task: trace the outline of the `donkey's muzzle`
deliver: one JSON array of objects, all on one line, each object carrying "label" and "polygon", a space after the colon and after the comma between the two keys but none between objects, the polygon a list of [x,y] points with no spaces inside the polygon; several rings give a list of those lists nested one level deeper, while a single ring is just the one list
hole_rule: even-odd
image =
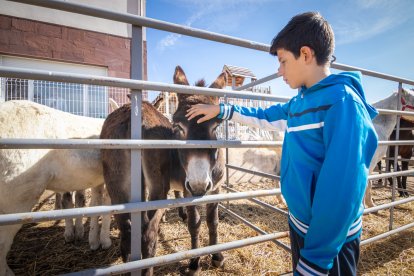
[{"label": "donkey's muzzle", "polygon": [[185,188],[194,196],[203,196],[212,190],[213,184],[210,180],[206,183],[191,183],[190,185],[190,181],[186,180],[185,183]]}]

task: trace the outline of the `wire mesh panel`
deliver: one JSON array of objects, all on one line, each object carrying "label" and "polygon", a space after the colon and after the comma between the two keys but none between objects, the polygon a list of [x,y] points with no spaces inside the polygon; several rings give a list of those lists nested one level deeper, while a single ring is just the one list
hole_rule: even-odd
[{"label": "wire mesh panel", "polygon": [[4,87],[5,101],[21,99],[28,99],[28,80],[19,79],[3,78],[1,79],[2,83],[2,87]]},{"label": "wire mesh panel", "polygon": [[58,82],[38,80],[32,80],[9,78],[0,78],[3,96],[5,101],[14,100],[28,100],[57,109],[77,115],[99,118],[104,118],[112,111],[113,111],[109,103],[109,98],[111,98],[120,106],[130,101],[126,95],[130,93],[130,89],[71,83]]}]

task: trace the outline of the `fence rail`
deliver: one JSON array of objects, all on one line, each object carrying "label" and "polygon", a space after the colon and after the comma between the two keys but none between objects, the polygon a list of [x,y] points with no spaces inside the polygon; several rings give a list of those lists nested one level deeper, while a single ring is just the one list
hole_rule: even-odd
[{"label": "fence rail", "polygon": [[30,212],[11,214],[6,214],[0,215],[0,225],[22,224],[27,223],[63,219],[73,217],[94,216],[104,214],[115,214],[137,212],[167,208],[173,208],[212,203],[228,200],[235,200],[246,199],[256,197],[279,195],[280,193],[280,189],[274,189],[270,190],[263,190],[243,192],[202,196],[202,197],[171,199],[133,203],[129,203],[106,206],[98,206],[60,210],[56,210],[37,212]]},{"label": "fence rail", "polygon": [[[137,94],[136,90],[170,91],[179,93],[190,94],[196,93],[212,96],[222,96],[226,98],[244,98],[282,102],[286,102],[290,98],[251,93],[244,93],[235,91],[192,87],[137,80],[131,80],[115,78],[52,72],[36,70],[27,70],[0,66],[0,76],[19,78],[69,82],[127,88],[134,89],[133,93]],[[269,52],[269,45],[197,29],[139,16],[105,10],[85,5],[51,0],[12,0],[12,1],[98,17],[131,24],[137,26],[147,27],[228,44],[265,52]],[[0,148],[90,148],[125,148],[140,149],[152,147],[176,148],[195,147],[226,147],[233,146],[240,147],[261,146],[255,143],[233,141],[219,142],[205,141],[201,143],[193,141],[182,142],[184,141],[156,142],[149,140],[123,141],[119,140],[105,141],[81,140],[57,140],[37,139],[26,140],[0,139]],[[158,202],[132,203],[103,207],[91,207],[80,210],[79,209],[17,214],[0,215],[0,220],[4,225],[12,223],[23,223],[40,220],[47,220],[74,216],[93,215],[102,214],[104,208],[108,208],[104,212],[129,212],[144,211],[143,206],[165,208],[207,203],[203,200],[210,200],[210,195],[202,198],[189,198]],[[112,266],[108,268],[88,270],[76,274],[95,275],[132,271],[148,267],[161,265],[211,253],[261,242],[273,240],[287,234],[274,233],[243,240],[148,259]],[[332,63],[331,67],[340,70],[358,70],[365,75],[397,82],[401,84],[414,85],[414,81],[343,64]],[[216,202],[235,197],[252,198],[262,194],[253,192],[243,192],[228,194],[228,197],[215,198]],[[414,144],[413,141],[381,141],[379,145],[401,145]],[[414,112],[381,110],[380,113],[414,116]],[[278,74],[274,74],[257,81],[254,85],[276,78]],[[282,145],[272,142],[260,142],[264,147]],[[262,195],[275,195],[281,192],[273,190],[264,192]],[[403,201],[395,201],[391,207],[401,203]],[[402,228],[412,227],[414,223]],[[387,176],[383,173],[379,179]],[[370,176],[370,179],[374,179],[378,176]],[[247,85],[240,89],[248,89]],[[380,208],[390,208],[388,205]]]}]

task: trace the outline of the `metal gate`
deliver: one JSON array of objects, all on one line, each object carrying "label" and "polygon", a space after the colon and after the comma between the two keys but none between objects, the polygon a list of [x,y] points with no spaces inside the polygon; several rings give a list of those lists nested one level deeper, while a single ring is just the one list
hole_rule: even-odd
[{"label": "metal gate", "polygon": [[[109,141],[89,139],[79,140],[68,139],[63,141],[50,139],[0,139],[0,149],[19,148],[87,148],[104,149],[125,148],[132,149],[132,167],[140,163],[140,150],[150,148],[205,148],[216,147],[220,148],[237,147],[260,147],[281,146],[282,142],[244,141],[164,141],[141,140],[140,125],[141,90],[168,91],[187,94],[196,93],[227,98],[239,98],[258,99],[279,102],[285,102],[289,98],[252,93],[248,94],[236,91],[204,88],[184,87],[176,85],[157,83],[142,80],[142,27],[153,28],[247,48],[268,52],[269,45],[246,40],[143,17],[100,9],[89,6],[60,1],[44,0],[15,1],[108,19],[126,23],[133,25],[133,31],[131,51],[132,68],[130,80],[106,77],[93,77],[76,74],[54,73],[43,71],[18,69],[9,67],[0,67],[0,76],[14,78],[73,83],[113,87],[119,87],[131,89],[132,97],[132,140],[113,140]],[[140,193],[132,193],[130,203],[117,205],[85,208],[78,210],[60,210],[43,212],[0,215],[0,225],[18,224],[80,216],[88,216],[103,214],[131,213],[132,221],[132,237],[136,237],[135,233],[139,233],[141,222],[139,212],[161,208],[173,208],[181,206],[193,205],[274,195],[280,194],[280,190],[259,190],[261,191],[242,192],[205,196],[201,198],[189,198],[151,202],[139,202]],[[98,268],[77,273],[87,275],[101,275],[134,271],[153,266],[162,265],[186,259],[267,241],[273,241],[286,233],[267,233],[250,224],[262,235],[246,239],[148,259],[140,260],[140,240],[131,239],[132,244],[131,262],[104,268]],[[365,75],[398,82],[400,92],[403,84],[414,85],[414,81],[395,77],[355,67],[334,63],[331,67],[341,70],[359,70]],[[365,210],[366,214],[382,209],[390,208],[414,200],[412,197],[407,199],[397,201]],[[141,170],[131,172],[131,191],[140,191]],[[414,222],[362,242],[366,244],[373,241],[414,226]],[[369,176],[370,180],[393,176],[412,174],[414,170],[408,171]],[[238,89],[242,90],[276,78],[276,73]],[[414,144],[414,141],[380,141],[380,145],[397,145]],[[380,113],[414,116],[414,112],[379,110]],[[390,228],[393,228],[391,216]],[[399,128],[397,123],[397,134]],[[287,249],[286,245],[281,245]]]}]

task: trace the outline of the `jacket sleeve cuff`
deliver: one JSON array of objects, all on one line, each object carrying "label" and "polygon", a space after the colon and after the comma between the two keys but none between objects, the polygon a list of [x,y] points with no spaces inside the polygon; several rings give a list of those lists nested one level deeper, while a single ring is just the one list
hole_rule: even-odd
[{"label": "jacket sleeve cuff", "polygon": [[232,105],[221,103],[220,104],[220,112],[217,118],[225,120],[230,120],[232,117],[234,109]]},{"label": "jacket sleeve cuff", "polygon": [[328,275],[329,270],[323,269],[301,257],[297,265],[295,270],[294,275],[307,276],[319,276]]}]

